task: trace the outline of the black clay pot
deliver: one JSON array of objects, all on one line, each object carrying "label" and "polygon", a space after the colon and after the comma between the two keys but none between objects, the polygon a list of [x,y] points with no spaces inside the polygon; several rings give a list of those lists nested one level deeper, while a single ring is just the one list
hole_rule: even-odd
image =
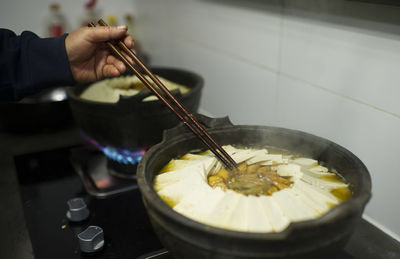
[{"label": "black clay pot", "polygon": [[356,224],[360,219],[365,206],[371,196],[371,182],[369,172],[362,162],[353,154],[344,148],[328,140],[303,132],[276,127],[232,125],[227,118],[223,119],[212,119],[199,115],[199,120],[208,127],[211,135],[222,145],[230,144],[251,147],[270,147],[287,150],[297,154],[316,159],[331,169],[336,169],[349,182],[353,197],[349,200],[335,207],[323,216],[317,219],[293,223],[284,231],[277,233],[251,233],[226,230],[206,225],[192,220],[176,212],[161,200],[153,188],[153,178],[162,167],[173,158],[183,155],[192,150],[199,149],[205,149],[202,143],[190,132],[183,133],[183,125],[165,132],[163,141],[149,150],[144,157],[139,165],[137,174],[139,187],[150,219],[153,225],[154,229],[163,245],[173,254],[174,258],[190,259],[211,258],[232,258],[237,259],[264,258],[275,259],[314,258],[318,259],[334,257],[342,249],[354,230]]},{"label": "black clay pot", "polygon": [[[81,85],[79,86],[67,89],[68,98],[73,116],[78,127],[90,138],[95,140],[103,146],[109,146],[127,149],[145,148],[153,145],[161,141],[162,131],[174,127],[179,123],[179,119],[159,100],[147,102],[142,102],[143,99],[151,94],[150,90],[143,90],[139,94],[129,97],[121,97],[117,103],[111,103],[97,102],[83,99],[79,97],[83,90],[84,90],[90,85]],[[199,105],[203,83],[202,77],[192,72],[179,69],[161,68],[151,68],[151,71],[155,74],[182,85],[189,87],[190,91],[182,95],[178,91],[172,92],[177,99],[192,113],[197,111]]]}]

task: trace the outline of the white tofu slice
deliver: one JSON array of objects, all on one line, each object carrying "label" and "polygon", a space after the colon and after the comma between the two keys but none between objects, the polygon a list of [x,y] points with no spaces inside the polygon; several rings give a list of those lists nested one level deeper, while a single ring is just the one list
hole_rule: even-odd
[{"label": "white tofu slice", "polygon": [[182,160],[201,160],[208,157],[209,156],[204,155],[200,155],[188,153],[186,154],[179,159]]},{"label": "white tofu slice", "polygon": [[223,166],[223,165],[218,159],[217,161],[214,165],[214,166],[210,172],[210,174],[215,174],[219,172]]},{"label": "white tofu slice", "polygon": [[283,159],[282,155],[280,154],[266,154],[265,157],[266,161],[259,164],[261,165],[265,165],[280,164],[287,163],[288,161],[288,159]]},{"label": "white tofu slice", "polygon": [[295,181],[295,183],[296,187],[307,193],[307,195],[312,197],[317,200],[328,205],[329,207],[330,203],[332,205],[338,204],[338,199],[332,194],[328,191],[321,189],[303,181],[304,180],[298,180],[300,181]]},{"label": "white tofu slice", "polygon": [[319,213],[320,216],[327,212],[330,208],[327,204],[323,199],[319,199],[315,196],[317,195],[312,195],[308,192],[306,191],[297,184],[300,181],[295,181],[295,182],[292,187],[293,192],[301,199],[310,207]]},{"label": "white tofu slice", "polygon": [[276,232],[280,232],[288,226],[290,222],[289,218],[285,215],[280,207],[277,203],[274,197],[270,196],[260,196],[258,200],[264,214],[268,220],[271,225],[272,231]]},{"label": "white tofu slice", "polygon": [[223,146],[223,149],[230,155],[232,155],[241,150],[239,149],[238,149],[230,145],[227,145]]},{"label": "white tofu slice", "polygon": [[303,174],[300,169],[302,168],[299,165],[295,164],[288,164],[286,165],[278,165],[277,168],[277,174],[279,174],[281,176],[289,176],[294,178],[297,179],[301,178]]},{"label": "white tofu slice", "polygon": [[278,203],[278,204],[282,209],[285,215],[292,221],[299,221],[317,218],[319,216],[317,212],[305,204],[304,201],[294,194],[293,190],[287,188],[274,193],[273,193],[272,197],[274,197]]},{"label": "white tofu slice", "polygon": [[[218,227],[229,229],[229,219],[236,208],[238,202],[241,196],[243,196],[243,195],[228,189],[224,192],[224,196],[218,202],[214,208],[207,216],[207,220],[208,224]],[[218,189],[220,188],[215,188]]]},{"label": "white tofu slice", "polygon": [[157,192],[169,185],[175,183],[188,177],[193,173],[201,174],[205,180],[208,173],[216,162],[216,158],[208,157],[201,160],[183,160],[189,162],[186,167],[178,170],[164,173],[157,175],[154,180],[154,187]]},{"label": "white tofu slice", "polygon": [[310,170],[310,168],[303,168],[305,167],[301,168],[302,173],[307,175],[311,177],[318,178],[322,176],[328,175],[332,175],[332,173],[327,172],[323,172],[314,170]]},{"label": "white tofu slice", "polygon": [[300,166],[309,167],[317,166],[318,165],[318,161],[310,158],[306,158],[302,157],[301,158],[297,158],[293,160],[290,161],[290,162],[300,165]]},{"label": "white tofu slice", "polygon": [[191,175],[195,170],[195,173],[198,173],[198,169],[202,169],[198,167],[195,165],[199,163],[191,160],[191,166],[177,170],[164,173],[157,175],[154,180],[154,187],[156,191],[160,191],[163,188],[169,185],[173,184],[186,178],[186,177],[190,177],[190,173]]},{"label": "white tofu slice", "polygon": [[304,181],[319,188],[324,189],[330,191],[334,189],[343,188],[347,187],[347,184],[344,183],[339,181],[330,181],[324,180],[309,176],[310,175],[304,174],[303,174],[301,178]]},{"label": "white tofu slice", "polygon": [[167,186],[175,183],[179,181],[184,179],[184,178],[188,177],[188,171],[186,170],[180,170],[176,171],[173,171],[161,174],[156,176],[154,180],[154,189],[158,192],[162,189]]},{"label": "white tofu slice", "polygon": [[273,165],[273,161],[272,160],[268,160],[259,164],[262,166],[266,166]]},{"label": "white tofu slice", "polygon": [[214,189],[210,188],[206,188],[203,185],[203,188],[197,188],[192,190],[189,194],[185,195],[173,209],[182,214],[192,219],[199,221],[203,223],[210,224],[208,217],[212,212],[221,199],[225,196],[225,192],[218,188]]},{"label": "white tofu slice", "polygon": [[241,195],[236,205],[236,206],[232,212],[230,217],[228,220],[228,224],[231,229],[239,231],[246,231],[248,227],[247,225],[248,219],[248,200],[246,196],[242,195]]},{"label": "white tofu slice", "polygon": [[268,152],[266,149],[262,149],[260,150],[254,151],[250,154],[252,154],[252,158],[249,159],[245,162],[249,165],[260,162],[265,161],[267,161],[266,154],[267,156]]},{"label": "white tofu slice", "polygon": [[202,157],[202,159],[196,160],[179,160],[181,159],[172,160],[167,164],[166,168],[167,170],[162,173],[176,171],[186,167],[190,167],[190,166],[195,164],[201,161],[202,160],[208,158],[206,157]]},{"label": "white tofu slice", "polygon": [[254,195],[249,195],[248,197],[247,195],[248,203],[248,211],[247,226],[248,226],[247,230],[251,232],[271,232],[273,229],[267,217],[264,213],[263,208],[259,201],[260,197],[252,196]]},{"label": "white tofu slice", "polygon": [[320,165],[316,165],[318,166],[315,166],[309,169],[311,171],[317,173],[326,173],[328,172],[328,168],[325,167]]},{"label": "white tofu slice", "polygon": [[218,161],[217,158],[213,157],[208,158],[210,159],[204,160],[203,159],[202,167],[203,165],[203,169],[201,173],[207,183],[207,177],[212,171]]},{"label": "white tofu slice", "polygon": [[179,203],[181,199],[188,195],[196,189],[207,188],[211,189],[207,182],[204,178],[202,172],[191,170],[187,172],[188,176],[183,179],[172,184],[167,185],[159,190],[158,193],[162,198],[167,198],[171,202],[175,204]]},{"label": "white tofu slice", "polygon": [[238,164],[239,164],[253,157],[254,155],[253,156],[254,151],[250,150],[246,150],[242,149],[243,150],[239,150],[231,156],[234,161]]}]

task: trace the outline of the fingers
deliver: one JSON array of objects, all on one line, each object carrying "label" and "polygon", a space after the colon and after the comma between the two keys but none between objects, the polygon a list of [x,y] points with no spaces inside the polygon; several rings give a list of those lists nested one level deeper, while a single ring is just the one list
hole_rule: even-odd
[{"label": "fingers", "polygon": [[115,39],[119,39],[125,36],[127,32],[127,27],[126,25],[123,25],[119,26],[100,26],[89,28],[88,34],[87,36],[89,41],[96,42],[102,42]]},{"label": "fingers", "polygon": [[120,75],[121,73],[115,66],[110,64],[106,64],[103,68],[102,74],[104,75],[101,77],[115,77]]},{"label": "fingers", "polygon": [[111,55],[109,55],[106,60],[106,64],[108,65],[112,65],[113,66],[121,73],[125,72],[126,68],[123,62],[120,60]]},{"label": "fingers", "polygon": [[127,35],[124,40],[125,45],[129,48],[132,49],[134,45],[134,41],[131,35]]},{"label": "fingers", "polygon": [[[126,71],[126,67],[124,63],[119,59],[111,55],[108,55],[106,59],[106,63],[103,67],[103,76],[110,77],[118,76]],[[132,62],[131,58],[125,55],[126,58],[131,62]]]}]

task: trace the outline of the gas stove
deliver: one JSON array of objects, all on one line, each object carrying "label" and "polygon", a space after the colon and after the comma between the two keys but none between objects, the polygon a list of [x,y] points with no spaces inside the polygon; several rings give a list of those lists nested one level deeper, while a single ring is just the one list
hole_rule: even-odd
[{"label": "gas stove", "polygon": [[[42,152],[21,155],[14,158],[19,181],[26,221],[35,257],[39,259],[44,258],[72,259],[77,258],[138,258],[142,259],[171,258],[170,254],[164,249],[154,233],[143,204],[135,179],[122,179],[110,173],[110,167],[103,153],[84,146],[75,146]],[[358,257],[347,252],[348,247],[338,255],[335,259],[348,259],[365,258],[365,255]],[[356,248],[363,245],[356,241],[352,241],[350,245]],[[83,212],[77,212],[76,208],[84,208]],[[93,239],[85,238],[92,233]],[[74,222],[74,217],[78,218],[78,222]]]},{"label": "gas stove", "polygon": [[[122,189],[127,186],[131,186],[118,194],[105,196],[101,198],[89,194],[76,171],[77,165],[84,166],[79,163],[86,159],[91,163],[95,163],[94,159],[99,159],[99,153],[86,148],[72,147],[25,155],[15,157],[15,161],[26,220],[34,252],[36,258],[56,258],[60,259],[87,258],[149,258],[168,258],[168,254],[165,250],[161,250],[162,246],[153,232],[151,225],[149,221],[138,190],[136,184],[131,181],[122,185]],[[90,226],[96,226],[102,229],[104,238],[104,246],[98,251],[91,253],[82,252],[78,235]],[[67,202],[75,198],[82,198],[89,211],[89,217],[81,222],[71,222],[66,215],[69,208]],[[118,185],[118,179],[110,178],[115,180],[114,184]],[[113,184],[111,189],[117,189]],[[77,161],[78,156],[81,160]]]}]

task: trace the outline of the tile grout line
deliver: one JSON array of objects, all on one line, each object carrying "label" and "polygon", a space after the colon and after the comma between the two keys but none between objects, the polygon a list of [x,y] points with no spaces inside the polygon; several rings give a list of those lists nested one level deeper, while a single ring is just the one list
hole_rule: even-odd
[{"label": "tile grout line", "polygon": [[340,97],[351,101],[368,107],[384,113],[386,114],[394,117],[400,119],[400,114],[397,114],[383,109],[379,107],[354,98],[331,90],[321,86],[312,83],[308,81],[286,73],[280,73],[287,78],[304,83],[311,87],[321,90]]},{"label": "tile grout line", "polygon": [[307,80],[302,79],[284,72],[280,71],[278,66],[278,70],[272,68],[265,65],[260,64],[251,60],[233,54],[227,51],[222,50],[197,41],[188,39],[177,34],[174,34],[179,38],[187,42],[198,46],[202,48],[207,49],[219,53],[223,55],[262,69],[267,70],[272,73],[275,73],[278,77],[283,76],[290,79],[304,83],[311,87],[322,90],[329,93],[351,101],[368,107],[394,117],[400,119],[400,115],[383,109],[379,107],[362,101],[354,98],[331,90],[326,88],[307,81]]}]

